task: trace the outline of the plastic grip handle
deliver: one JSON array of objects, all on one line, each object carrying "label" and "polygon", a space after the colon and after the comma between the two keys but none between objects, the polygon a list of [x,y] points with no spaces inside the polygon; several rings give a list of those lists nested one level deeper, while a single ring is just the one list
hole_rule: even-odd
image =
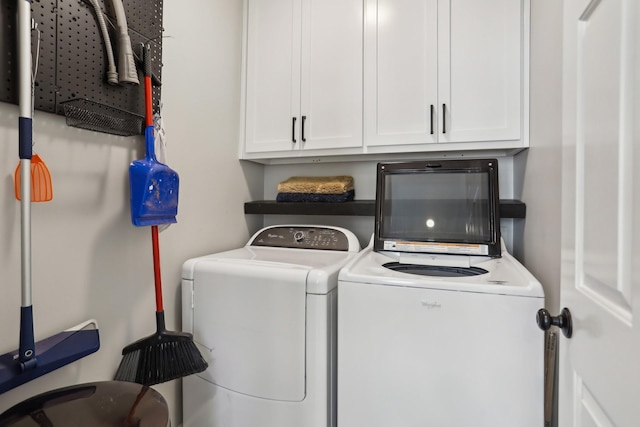
[{"label": "plastic grip handle", "polygon": [[32,159],[32,119],[24,117],[19,117],[19,155],[20,159]]},{"label": "plastic grip handle", "polygon": [[151,44],[147,42],[144,46],[143,51],[143,59],[144,71],[144,75],[150,77],[152,76],[151,53]]},{"label": "plastic grip handle", "polygon": [[[35,350],[32,306],[30,305],[25,307],[21,307],[20,315],[19,360],[23,367],[23,370],[31,367],[35,367]],[[33,360],[30,364],[29,362]]]},{"label": "plastic grip handle", "polygon": [[155,150],[154,127],[153,125],[148,125],[145,129],[145,142],[146,158],[149,160],[156,161]]}]

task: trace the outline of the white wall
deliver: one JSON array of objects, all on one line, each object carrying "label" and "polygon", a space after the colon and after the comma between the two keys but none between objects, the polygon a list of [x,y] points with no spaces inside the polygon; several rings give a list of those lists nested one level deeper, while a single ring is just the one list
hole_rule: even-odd
[{"label": "white wall", "polygon": [[515,186],[522,189],[521,199],[527,204],[527,216],[524,233],[524,259],[527,267],[541,282],[545,290],[546,305],[555,316],[559,310],[560,268],[561,177],[562,111],[562,3],[555,0],[537,0],[532,2],[531,42],[530,121],[530,135],[531,147],[527,152],[519,154],[515,159],[518,182]]},{"label": "white wall", "polygon": [[[98,319],[102,348],[95,354],[1,395],[0,412],[23,399],[48,390],[80,383],[112,379],[119,363],[123,346],[155,332],[153,277],[149,228],[132,227],[129,214],[128,167],[130,161],[143,156],[143,137],[119,137],[66,127],[64,118],[36,111],[34,118],[35,149],[47,163],[54,178],[54,201],[33,205],[33,298],[36,339],[42,339],[90,318]],[[231,0],[216,2],[201,0],[187,2],[168,0],[164,2],[163,111],[168,143],[168,164],[181,174],[178,222],[160,234],[165,309],[168,329],[180,329],[179,288],[182,262],[191,257],[243,245],[258,225],[259,218],[243,215],[243,202],[262,198],[262,165],[237,161],[240,85],[242,2]],[[0,354],[18,348],[20,293],[20,210],[13,191],[13,173],[18,161],[17,138],[17,106],[1,103],[0,109],[0,275]],[[181,423],[180,380],[155,386],[167,398],[175,427]]]}]

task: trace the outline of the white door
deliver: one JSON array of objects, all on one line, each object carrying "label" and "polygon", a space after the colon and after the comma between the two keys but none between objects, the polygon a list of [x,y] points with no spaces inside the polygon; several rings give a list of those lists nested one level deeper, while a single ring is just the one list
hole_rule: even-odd
[{"label": "white door", "polygon": [[363,0],[304,0],[302,8],[302,52],[300,133],[301,147],[305,150],[362,146],[362,103],[363,43]]},{"label": "white door", "polygon": [[365,73],[364,78],[365,92],[364,96],[365,108],[365,136],[367,146],[437,143],[437,55],[438,25],[437,0],[367,0],[367,29],[365,41]]},{"label": "white door", "polygon": [[521,139],[524,62],[523,53],[524,33],[529,27],[524,25],[525,7],[529,6],[529,1],[509,0],[438,0],[438,104],[437,109],[439,142],[463,142],[517,140]]},{"label": "white door", "polygon": [[368,0],[367,5],[367,31],[365,41],[365,133],[367,146],[414,144],[520,140],[522,136],[524,86],[524,47],[527,25],[529,1],[523,0]]},{"label": "white door", "polygon": [[246,0],[247,22],[246,88],[245,133],[245,151],[249,153],[279,151],[296,149],[298,136],[295,132],[299,121],[300,95],[300,74],[301,0]]},{"label": "white door", "polygon": [[562,274],[561,304],[571,310],[573,321],[573,338],[560,337],[559,427],[598,426],[634,427],[640,425],[640,324],[640,253],[640,102],[640,6],[637,0],[565,0],[564,20],[563,137]]}]

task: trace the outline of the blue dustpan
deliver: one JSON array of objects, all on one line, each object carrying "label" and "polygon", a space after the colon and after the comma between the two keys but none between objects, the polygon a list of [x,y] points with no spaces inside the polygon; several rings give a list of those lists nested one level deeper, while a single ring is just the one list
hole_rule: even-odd
[{"label": "blue dustpan", "polygon": [[129,167],[130,189],[130,202],[132,223],[136,226],[145,226],[175,223],[177,214],[178,202],[179,177],[177,173],[166,165],[157,161],[155,156],[154,143],[153,125],[148,125],[145,130],[146,157],[132,162]]}]

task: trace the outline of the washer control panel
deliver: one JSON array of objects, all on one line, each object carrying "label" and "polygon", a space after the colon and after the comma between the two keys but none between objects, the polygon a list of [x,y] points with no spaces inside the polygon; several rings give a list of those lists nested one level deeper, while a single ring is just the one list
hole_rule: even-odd
[{"label": "washer control panel", "polygon": [[258,233],[253,239],[250,244],[252,246],[261,246],[291,248],[345,251],[349,251],[349,241],[346,235],[340,230],[328,227],[286,226],[282,227],[278,226],[265,229]]}]

